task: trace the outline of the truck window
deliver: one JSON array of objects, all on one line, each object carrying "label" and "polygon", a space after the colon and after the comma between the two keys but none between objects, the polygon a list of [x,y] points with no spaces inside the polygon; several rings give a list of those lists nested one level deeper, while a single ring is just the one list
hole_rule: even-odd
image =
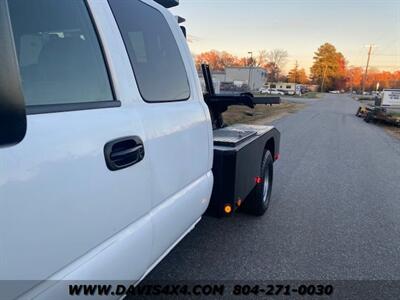
[{"label": "truck window", "polygon": [[184,64],[174,37],[168,24],[163,15],[158,11],[150,6],[139,1],[108,0],[111,7],[125,43],[127,50],[140,92],[144,100],[150,102],[157,102],[187,100],[190,96],[190,89]]},{"label": "truck window", "polygon": [[23,89],[27,106],[66,104],[105,101],[113,100],[113,94],[101,48],[88,11],[85,4],[84,0],[37,0],[33,1],[17,0],[9,0],[10,15],[19,63]]}]

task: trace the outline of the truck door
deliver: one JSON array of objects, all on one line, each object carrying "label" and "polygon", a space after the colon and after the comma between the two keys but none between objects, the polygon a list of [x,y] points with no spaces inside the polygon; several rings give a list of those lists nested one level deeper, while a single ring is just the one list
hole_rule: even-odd
[{"label": "truck door", "polygon": [[[9,0],[8,4],[28,114],[28,129],[25,139],[18,145],[0,150],[0,280],[32,280],[32,285],[43,279],[61,279],[73,274],[72,279],[100,280],[139,279],[149,267],[152,242],[152,226],[149,215],[152,206],[149,185],[151,181],[150,164],[144,130],[136,109],[129,98],[124,80],[130,82],[130,78],[118,78],[118,85],[110,73],[118,74],[118,70],[106,53],[102,38],[107,39],[107,33],[98,33],[94,21],[102,23],[103,15],[93,15],[85,0],[39,0],[33,1]],[[96,0],[97,5],[103,5],[102,9],[108,8],[107,2]]]},{"label": "truck door", "polygon": [[124,40],[139,91],[141,117],[147,137],[147,150],[149,154],[152,173],[151,183],[152,205],[152,217],[154,229],[154,236],[152,260],[156,260],[171,247],[173,243],[179,240],[201,216],[208,205],[212,187],[212,137],[210,117],[202,98],[198,77],[184,37],[174,17],[165,9],[151,1],[138,1],[108,0]]}]

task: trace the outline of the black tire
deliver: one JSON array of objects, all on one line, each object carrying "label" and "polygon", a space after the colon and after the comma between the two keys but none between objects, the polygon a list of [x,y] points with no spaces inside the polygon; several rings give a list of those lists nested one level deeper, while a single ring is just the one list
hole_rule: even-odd
[{"label": "black tire", "polygon": [[373,119],[372,115],[370,114],[372,113],[367,113],[367,114],[364,120],[365,122],[370,123],[370,121],[374,120]]},{"label": "black tire", "polygon": [[245,211],[255,216],[260,216],[264,215],[268,208],[270,203],[273,181],[273,158],[271,152],[267,150],[264,154],[261,167],[260,174],[260,178],[262,179],[262,183],[258,184],[257,185],[250,196],[244,203],[245,207]]}]

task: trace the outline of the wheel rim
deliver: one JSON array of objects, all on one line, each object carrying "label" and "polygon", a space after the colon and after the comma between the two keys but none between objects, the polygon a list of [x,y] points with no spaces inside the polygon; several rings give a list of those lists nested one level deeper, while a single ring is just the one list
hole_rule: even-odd
[{"label": "wheel rim", "polygon": [[270,182],[269,173],[269,167],[267,167],[264,175],[264,179],[263,196],[263,202],[265,203],[268,199],[268,194]]}]

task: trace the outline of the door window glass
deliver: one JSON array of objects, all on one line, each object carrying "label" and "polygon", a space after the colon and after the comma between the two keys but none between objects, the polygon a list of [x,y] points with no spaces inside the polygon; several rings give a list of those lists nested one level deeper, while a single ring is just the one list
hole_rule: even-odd
[{"label": "door window glass", "polygon": [[109,0],[110,4],[124,40],[135,75],[140,92],[144,100],[151,102],[176,101],[188,99],[190,95],[189,85],[185,68],[178,46],[169,26],[163,15],[158,11],[150,6],[139,1],[113,0]]},{"label": "door window glass", "polygon": [[113,100],[113,95],[102,51],[88,11],[83,0],[37,0],[33,1],[19,0],[9,0],[10,13],[20,70],[25,101],[28,106],[41,105],[81,103]]}]

